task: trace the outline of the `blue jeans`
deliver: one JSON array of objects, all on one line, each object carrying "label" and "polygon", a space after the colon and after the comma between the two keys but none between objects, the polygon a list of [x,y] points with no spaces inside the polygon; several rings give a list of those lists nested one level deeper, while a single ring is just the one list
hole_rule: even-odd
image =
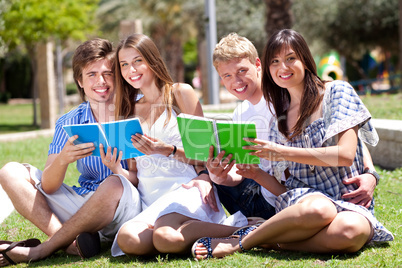
[{"label": "blue jeans", "polygon": [[245,178],[239,185],[233,187],[214,184],[217,188],[219,197],[222,204],[230,214],[233,214],[240,210],[246,217],[261,217],[265,219],[272,217],[275,213],[275,207],[268,203],[265,199],[261,193],[261,186],[253,180]]}]

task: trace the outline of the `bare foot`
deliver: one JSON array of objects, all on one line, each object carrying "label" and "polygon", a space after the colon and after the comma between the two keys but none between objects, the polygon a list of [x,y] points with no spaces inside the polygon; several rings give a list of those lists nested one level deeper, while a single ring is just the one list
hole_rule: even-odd
[{"label": "bare foot", "polygon": [[[39,259],[39,252],[36,247],[24,247],[16,246],[16,247],[10,250],[5,253],[10,259],[16,263],[26,262],[34,261]],[[11,263],[4,257],[4,253],[0,255],[0,267],[11,265]],[[6,244],[2,244],[4,245],[0,245],[0,251],[6,250],[10,245]]]},{"label": "bare foot", "polygon": [[[237,237],[230,237],[226,238],[210,238],[210,243],[211,253],[213,257],[220,258],[230,255],[236,252],[241,252],[239,245],[239,238]],[[202,243],[198,243],[195,247],[193,252],[194,252],[195,257],[198,259],[203,259],[208,258],[208,250],[206,246]],[[209,238],[204,238],[207,239]]]},{"label": "bare foot", "polygon": [[79,255],[79,253],[78,249],[76,245],[76,241],[74,240],[65,250],[66,253],[72,255]]}]

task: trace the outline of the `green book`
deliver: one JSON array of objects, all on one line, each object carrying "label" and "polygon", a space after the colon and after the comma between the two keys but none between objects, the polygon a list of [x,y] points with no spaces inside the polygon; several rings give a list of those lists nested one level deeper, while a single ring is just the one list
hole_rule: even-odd
[{"label": "green book", "polygon": [[181,113],[177,118],[178,125],[186,157],[193,160],[207,161],[209,154],[209,148],[212,144],[215,148],[214,153],[215,158],[220,151],[225,151],[225,157],[229,154],[233,155],[232,160],[234,159],[239,164],[259,164],[260,160],[258,156],[249,155],[250,150],[246,150],[241,147],[254,144],[252,143],[244,141],[243,138],[256,138],[256,127],[254,123],[248,122],[240,122],[210,119]]}]

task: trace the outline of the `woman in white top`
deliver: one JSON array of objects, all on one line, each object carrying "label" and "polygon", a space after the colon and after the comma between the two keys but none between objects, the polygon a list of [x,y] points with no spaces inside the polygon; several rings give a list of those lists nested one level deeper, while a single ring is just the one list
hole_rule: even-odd
[{"label": "woman in white top", "polygon": [[[153,41],[147,36],[140,34],[135,34],[121,41],[117,49],[117,62],[115,66],[116,80],[116,115],[118,119],[133,117],[139,118],[143,127],[144,135],[135,135],[132,139],[134,146],[146,155],[129,160],[130,169],[134,172],[137,178],[135,185],[139,190],[142,202],[143,212],[122,226],[117,235],[112,247],[112,255],[116,256],[124,254],[137,255],[145,255],[160,253],[184,253],[189,251],[194,241],[205,234],[221,236],[225,234],[229,235],[238,228],[232,226],[220,225],[226,218],[225,212],[220,204],[213,209],[203,199],[198,188],[182,187],[205,171],[203,163],[191,162],[185,157],[176,120],[177,114],[181,112],[199,116],[203,116],[202,108],[191,86],[184,84],[174,84],[160,55]],[[239,225],[247,224],[246,218],[242,217]],[[117,159],[117,153],[109,152],[113,159]],[[196,168],[201,165],[201,169],[196,171],[193,164],[197,164]],[[213,192],[216,190],[209,184],[209,191]],[[207,174],[200,180],[209,180]]]}]

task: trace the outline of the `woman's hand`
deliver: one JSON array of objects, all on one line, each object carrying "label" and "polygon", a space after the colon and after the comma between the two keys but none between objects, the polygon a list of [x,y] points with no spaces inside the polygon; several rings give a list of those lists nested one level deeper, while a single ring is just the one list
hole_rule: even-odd
[{"label": "woman's hand", "polygon": [[264,172],[259,166],[258,164],[238,164],[236,165],[237,171],[235,172],[243,177],[253,179],[257,178],[260,174],[262,172]]},{"label": "woman's hand", "polygon": [[109,146],[107,149],[106,155],[104,152],[104,148],[103,144],[99,144],[101,159],[102,159],[102,163],[110,169],[113,173],[118,174],[119,174],[122,167],[121,164],[122,154],[123,156],[122,151],[118,152],[117,153],[117,148],[114,148],[112,154],[112,148]]},{"label": "woman's hand", "polygon": [[281,149],[285,147],[285,146],[272,142],[264,140],[251,138],[244,138],[244,140],[248,142],[255,143],[256,145],[243,146],[243,149],[250,150],[255,151],[248,154],[253,155],[272,161],[280,161],[284,160],[284,158],[281,154]]},{"label": "woman's hand", "polygon": [[193,187],[197,187],[199,189],[203,203],[207,204],[215,211],[219,211],[217,204],[213,187],[212,183],[207,174],[202,174],[192,179],[189,183],[185,184],[182,184],[183,188],[189,189]]},{"label": "woman's hand", "polygon": [[156,154],[160,154],[168,156],[172,151],[172,145],[167,144],[160,140],[155,138],[150,137],[144,134],[144,135],[138,133],[136,134],[131,136],[131,140],[133,144],[133,146],[141,152],[147,155]]}]

